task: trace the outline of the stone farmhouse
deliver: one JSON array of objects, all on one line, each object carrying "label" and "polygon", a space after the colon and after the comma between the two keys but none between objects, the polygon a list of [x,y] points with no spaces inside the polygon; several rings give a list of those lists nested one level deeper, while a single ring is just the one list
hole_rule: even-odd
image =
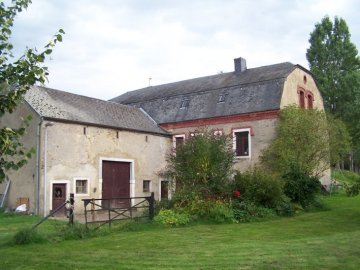
[{"label": "stone farmhouse", "polygon": [[[255,165],[259,160],[260,153],[275,139],[279,110],[291,104],[297,104],[301,107],[323,109],[323,101],[312,74],[305,68],[288,62],[255,68],[247,69],[245,58],[234,59],[235,71],[156,86],[151,86],[123,94],[109,101],[100,100],[42,87],[32,87],[25,96],[25,100],[14,113],[5,117],[3,125],[13,123],[28,115],[32,115],[33,119],[24,140],[25,146],[36,148],[36,156],[22,169],[10,175],[11,182],[7,202],[7,207],[15,207],[17,197],[28,197],[30,201],[30,211],[42,214],[46,214],[67,199],[70,193],[75,193],[76,209],[82,209],[81,198],[97,198],[147,196],[154,191],[156,199],[167,198],[171,195],[166,181],[157,174],[166,166],[166,155],[175,147],[195,135],[202,126],[217,134],[230,134],[233,138],[233,148],[236,155],[234,167],[240,170],[245,170]],[[330,169],[324,175],[321,181],[326,182],[330,179]]]}]

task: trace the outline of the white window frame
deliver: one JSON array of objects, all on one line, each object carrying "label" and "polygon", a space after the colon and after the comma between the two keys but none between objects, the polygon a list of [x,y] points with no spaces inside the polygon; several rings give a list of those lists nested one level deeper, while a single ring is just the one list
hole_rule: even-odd
[{"label": "white window frame", "polygon": [[[83,177],[75,177],[77,178],[73,178],[73,191],[74,195],[79,196],[90,196],[90,182],[89,178]],[[87,193],[76,193],[76,181],[78,181],[79,180],[86,180],[87,182]]]},{"label": "white window frame", "polygon": [[176,134],[178,135],[174,135],[173,138],[173,148],[176,149],[176,138],[183,138],[183,139],[185,143],[186,138],[185,134]]},{"label": "white window frame", "polygon": [[[240,129],[234,129],[232,130],[233,142],[233,150],[235,154],[235,158],[242,159],[250,159],[251,157],[252,150],[251,143],[251,128],[242,128]],[[248,138],[249,150],[249,154],[246,156],[236,156],[236,137],[235,133],[239,133],[240,132],[248,132]]]}]

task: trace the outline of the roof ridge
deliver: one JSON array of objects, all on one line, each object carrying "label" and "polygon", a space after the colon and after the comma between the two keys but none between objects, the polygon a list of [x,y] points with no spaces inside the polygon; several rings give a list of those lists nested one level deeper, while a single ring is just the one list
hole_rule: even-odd
[{"label": "roof ridge", "polygon": [[44,89],[46,91],[50,90],[51,91],[56,92],[63,93],[67,95],[71,95],[87,99],[89,99],[102,102],[113,104],[116,106],[121,106],[126,107],[132,109],[136,108],[132,106],[130,106],[126,104],[114,102],[115,101],[101,99],[83,95],[81,94],[77,94],[62,90],[52,88],[48,87],[35,85],[35,87]]},{"label": "roof ridge", "polygon": [[[113,98],[109,101],[125,104],[132,104],[144,101],[149,101],[158,99],[175,97],[181,95],[189,95],[202,92],[208,92],[230,87],[251,85],[255,83],[262,83],[279,79],[286,77],[290,73],[285,71],[297,67],[290,62],[282,62],[275,64],[269,65],[246,69],[246,70],[238,74],[233,71],[224,73],[205,76],[178,81],[169,83],[146,87],[130,91]],[[202,82],[208,85],[205,87],[193,88],[193,85],[198,84]],[[269,75],[266,77],[254,77],[254,74],[263,74],[261,73]],[[215,83],[215,81],[224,81],[220,84]],[[183,89],[189,89],[184,91]]]}]

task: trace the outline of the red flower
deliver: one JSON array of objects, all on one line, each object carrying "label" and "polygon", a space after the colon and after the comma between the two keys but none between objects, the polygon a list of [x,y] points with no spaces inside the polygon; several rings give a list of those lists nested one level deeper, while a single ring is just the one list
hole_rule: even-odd
[{"label": "red flower", "polygon": [[240,197],[241,194],[240,191],[236,190],[237,191],[233,191],[233,196],[236,197]]}]

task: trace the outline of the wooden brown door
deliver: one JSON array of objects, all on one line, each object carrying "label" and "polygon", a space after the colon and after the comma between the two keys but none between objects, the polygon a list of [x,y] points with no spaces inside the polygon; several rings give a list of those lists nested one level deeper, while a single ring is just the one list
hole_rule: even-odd
[{"label": "wooden brown door", "polygon": [[[66,184],[53,184],[52,193],[52,211],[56,210],[58,207],[65,203],[66,199]],[[54,216],[62,216],[66,215],[66,208],[64,207],[58,211],[55,214],[54,212]]]},{"label": "wooden brown door", "polygon": [[[130,199],[113,199],[116,198],[130,198],[130,163],[126,162],[103,161],[102,166],[102,176],[103,180],[102,185],[102,199],[111,199],[110,203],[110,207],[113,208],[129,207],[130,203]],[[109,206],[108,201],[103,201],[102,208],[106,208]]]}]

